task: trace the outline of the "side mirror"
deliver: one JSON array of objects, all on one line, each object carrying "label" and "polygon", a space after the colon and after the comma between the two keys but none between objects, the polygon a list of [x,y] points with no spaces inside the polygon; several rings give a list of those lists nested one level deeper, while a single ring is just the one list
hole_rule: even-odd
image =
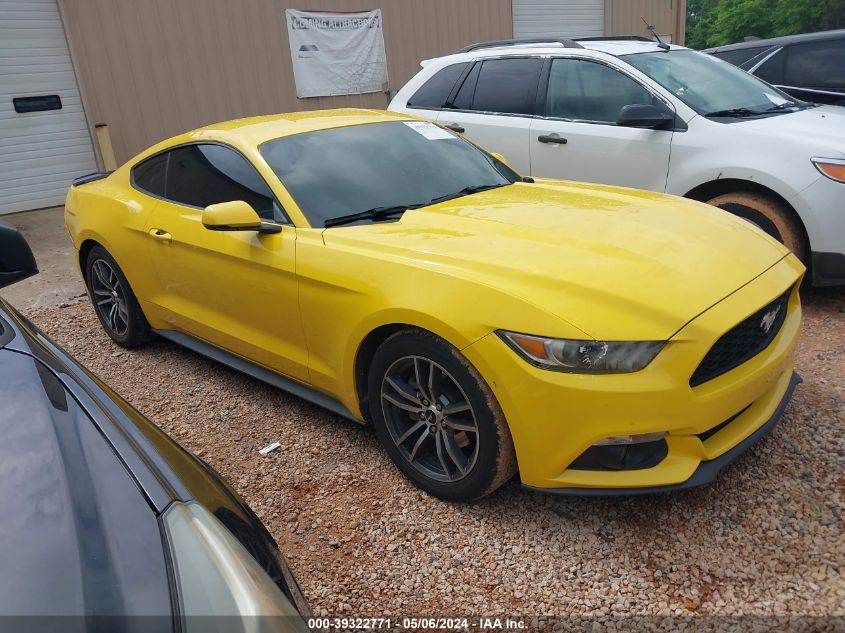
[{"label": "side mirror", "polygon": [[31,250],[25,239],[18,229],[8,224],[0,223],[0,288],[10,285],[38,273],[37,265]]},{"label": "side mirror", "polygon": [[223,231],[255,231],[261,233],[281,233],[282,227],[276,224],[262,221],[256,212],[247,202],[238,200],[211,205],[205,208],[202,214],[202,223],[208,230]]},{"label": "side mirror", "polygon": [[620,111],[617,120],[617,125],[623,127],[629,127],[651,129],[661,128],[670,124],[674,121],[674,116],[661,109],[656,106],[649,104],[631,104],[623,107]]}]

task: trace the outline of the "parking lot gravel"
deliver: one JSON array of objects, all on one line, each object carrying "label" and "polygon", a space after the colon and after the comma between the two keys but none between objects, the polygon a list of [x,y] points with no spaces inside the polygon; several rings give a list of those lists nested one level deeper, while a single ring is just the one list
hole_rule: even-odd
[{"label": "parking lot gravel", "polygon": [[[776,430],[707,487],[656,496],[603,499],[556,497],[523,490],[516,479],[488,498],[471,505],[451,505],[418,492],[392,465],[371,431],[162,340],[133,352],[120,349],[103,333],[87,301],[28,312],[35,324],[183,445],[213,465],[245,497],[279,542],[317,616],[445,616],[584,615],[596,620],[620,620],[620,616],[809,616],[845,616],[845,524],[845,289],[805,291],[805,324],[796,364],[804,379]],[[280,448],[263,457],[258,450],[275,441]]]}]

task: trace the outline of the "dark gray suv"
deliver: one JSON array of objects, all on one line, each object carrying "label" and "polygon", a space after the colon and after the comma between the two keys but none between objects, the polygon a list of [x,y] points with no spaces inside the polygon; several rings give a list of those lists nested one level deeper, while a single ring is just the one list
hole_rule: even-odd
[{"label": "dark gray suv", "polygon": [[755,75],[795,97],[810,102],[845,106],[845,29],[766,39],[755,40],[708,49],[703,51],[733,64]]}]

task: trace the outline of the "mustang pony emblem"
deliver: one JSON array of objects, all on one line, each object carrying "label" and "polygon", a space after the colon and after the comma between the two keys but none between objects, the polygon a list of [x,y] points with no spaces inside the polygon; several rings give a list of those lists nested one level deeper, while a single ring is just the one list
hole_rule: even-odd
[{"label": "mustang pony emblem", "polygon": [[774,324],[776,318],[780,311],[781,307],[779,304],[778,306],[766,313],[761,319],[760,326],[764,333],[768,334]]}]

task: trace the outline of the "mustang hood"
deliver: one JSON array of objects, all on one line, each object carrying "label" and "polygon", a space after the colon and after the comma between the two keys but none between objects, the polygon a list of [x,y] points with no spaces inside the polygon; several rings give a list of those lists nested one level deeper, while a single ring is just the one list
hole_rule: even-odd
[{"label": "mustang hood", "polygon": [[[413,261],[430,270],[457,275],[501,290],[547,310],[595,338],[609,340],[666,340],[692,319],[781,260],[789,251],[752,225],[708,205],[656,193],[605,186],[539,180],[534,184],[520,183],[406,212],[399,222],[326,229],[323,240],[330,246],[374,249],[385,256]],[[503,323],[501,327],[519,327]]]}]

